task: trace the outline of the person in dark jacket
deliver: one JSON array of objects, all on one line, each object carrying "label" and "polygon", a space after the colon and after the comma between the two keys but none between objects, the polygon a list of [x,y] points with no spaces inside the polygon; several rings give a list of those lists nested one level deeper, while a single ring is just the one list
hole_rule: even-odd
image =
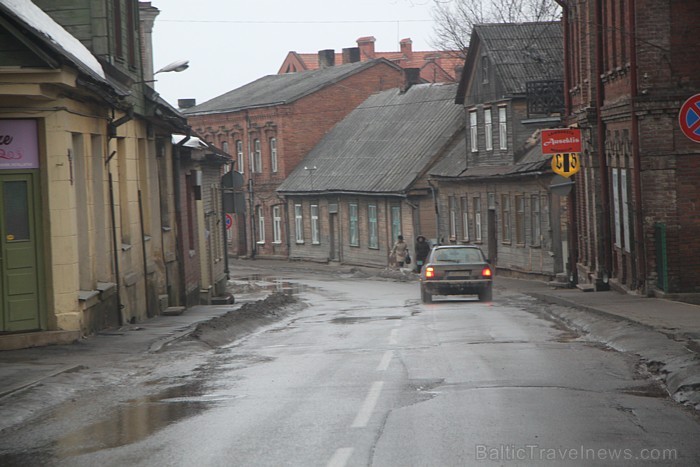
[{"label": "person in dark jacket", "polygon": [[415,249],[416,260],[415,263],[415,272],[420,273],[429,253],[431,248],[429,243],[424,236],[420,235],[416,238]]}]

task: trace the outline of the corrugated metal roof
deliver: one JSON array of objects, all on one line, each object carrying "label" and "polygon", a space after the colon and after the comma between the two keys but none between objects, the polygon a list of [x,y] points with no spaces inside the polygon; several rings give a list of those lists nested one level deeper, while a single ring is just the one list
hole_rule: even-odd
[{"label": "corrugated metal roof", "polygon": [[466,133],[463,132],[457,144],[450,150],[448,154],[429,170],[429,175],[444,176],[459,176],[467,167],[467,154]]},{"label": "corrugated metal roof", "polygon": [[384,63],[400,70],[398,66],[384,59],[340,65],[321,69],[278,75],[269,75],[252,82],[184,111],[186,115],[198,115],[212,113],[231,112],[248,108],[263,107],[290,103],[365,69]]},{"label": "corrugated metal roof", "polygon": [[[282,193],[311,192],[400,193],[405,192],[433,159],[438,156],[463,128],[462,108],[453,103],[456,84],[422,84],[413,86],[403,94],[397,89],[388,90],[371,96],[334,127],[310,152],[277,190]],[[305,170],[305,167],[315,167],[315,170]]]},{"label": "corrugated metal roof", "polygon": [[535,22],[533,23],[482,24],[474,26],[473,33],[479,36],[482,45],[497,73],[503,81],[506,91],[510,93],[524,93],[526,81],[562,79],[563,75],[563,38],[561,22]]}]

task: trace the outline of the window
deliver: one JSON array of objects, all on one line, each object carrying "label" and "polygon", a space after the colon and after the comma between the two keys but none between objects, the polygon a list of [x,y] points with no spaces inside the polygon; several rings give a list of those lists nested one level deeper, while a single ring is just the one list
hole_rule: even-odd
[{"label": "window", "polygon": [[469,241],[469,228],[468,205],[468,197],[462,197],[460,201],[461,202],[462,218],[462,239],[465,241]]},{"label": "window", "polygon": [[474,213],[474,238],[476,242],[482,242],[482,232],[481,209],[481,201],[479,197],[473,197]]},{"label": "window", "polygon": [[136,0],[127,0],[126,4],[127,12],[127,46],[128,48],[127,53],[128,63],[131,68],[136,67],[136,36],[138,33],[138,28],[135,18],[139,16],[135,8],[138,8]]},{"label": "window", "polygon": [[525,244],[525,197],[522,195],[515,195],[516,213],[515,221],[516,237],[516,244]]},{"label": "window", "polygon": [[392,241],[395,242],[398,240],[398,237],[401,233],[401,211],[400,206],[391,206],[391,219],[392,227],[391,225]]},{"label": "window", "polygon": [[470,136],[471,152],[478,152],[478,129],[477,125],[478,123],[477,118],[477,114],[476,110],[469,111],[470,127]]},{"label": "window", "polygon": [[489,81],[489,61],[487,56],[482,56],[481,59],[481,67],[482,79],[482,83],[488,83]]},{"label": "window", "polygon": [[358,214],[358,203],[349,203],[349,242],[351,246],[359,246],[359,237]]},{"label": "window", "polygon": [[121,4],[121,0],[113,0],[114,28],[114,37],[115,53],[118,58],[123,58],[123,44],[122,21]]},{"label": "window", "polygon": [[295,218],[295,237],[296,243],[304,243],[303,224],[303,213],[301,204],[294,204]]},{"label": "window", "polygon": [[500,149],[504,150],[508,148],[507,140],[508,136],[507,127],[507,120],[506,107],[499,107],[498,111],[499,115],[499,137]]},{"label": "window", "polygon": [[377,210],[377,206],[372,204],[368,205],[368,216],[369,238],[369,248],[378,248],[378,233]]},{"label": "window", "polygon": [[508,194],[501,194],[501,219],[502,237],[502,241],[507,243],[511,241],[510,222],[510,200]]},{"label": "window", "polygon": [[243,173],[244,171],[244,164],[243,147],[243,143],[241,140],[237,140],[236,143],[237,168],[238,173]]},{"label": "window", "polygon": [[449,196],[448,199],[449,223],[449,233],[450,239],[456,239],[457,235],[456,228],[456,213],[455,200],[454,196]]},{"label": "window", "polygon": [[223,141],[225,142],[222,142],[222,151],[228,154],[229,149],[229,145],[227,141]]},{"label": "window", "polygon": [[258,239],[258,243],[262,244],[265,243],[265,224],[264,220],[263,207],[258,205],[257,209],[258,225],[259,234]]},{"label": "window", "polygon": [[261,146],[259,138],[254,140],[253,171],[256,173],[262,173],[262,167]]},{"label": "window", "polygon": [[273,206],[273,243],[281,243],[281,210],[280,206]]},{"label": "window", "polygon": [[534,246],[540,246],[541,228],[541,220],[540,199],[539,195],[536,194],[531,196],[531,238],[531,244]]},{"label": "window", "polygon": [[492,119],[492,108],[487,108],[484,113],[485,125],[485,150],[489,151],[493,150],[493,142]]},{"label": "window", "polygon": [[319,209],[318,205],[310,205],[311,227],[311,235],[313,244],[320,244],[320,240],[319,217]]},{"label": "window", "polygon": [[277,143],[276,138],[272,137],[274,138],[270,138],[269,142],[270,146],[271,164],[271,168],[272,172],[277,172],[278,170],[277,146]]}]

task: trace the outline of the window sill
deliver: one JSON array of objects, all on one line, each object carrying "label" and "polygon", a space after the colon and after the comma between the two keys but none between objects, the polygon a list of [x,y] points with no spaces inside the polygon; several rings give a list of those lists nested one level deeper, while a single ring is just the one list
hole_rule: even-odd
[{"label": "window sill", "polygon": [[297,245],[301,245],[305,244],[305,241],[301,240],[302,241],[298,240],[295,242]]},{"label": "window sill", "polygon": [[266,243],[263,241],[257,241],[256,244],[259,245],[263,245]]},{"label": "window sill", "polygon": [[312,242],[312,245],[321,245],[321,243],[319,242]]},{"label": "window sill", "polygon": [[280,241],[273,241],[272,244],[276,245],[280,245],[283,243]]}]

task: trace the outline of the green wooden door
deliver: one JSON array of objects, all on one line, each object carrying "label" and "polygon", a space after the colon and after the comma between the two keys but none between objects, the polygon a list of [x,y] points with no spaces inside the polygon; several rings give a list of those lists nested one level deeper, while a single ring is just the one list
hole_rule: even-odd
[{"label": "green wooden door", "polygon": [[39,231],[37,223],[38,197],[35,191],[35,173],[0,173],[0,272],[2,273],[0,283],[0,298],[1,332],[11,332],[37,330],[42,327],[42,292],[40,288],[40,253]]}]

